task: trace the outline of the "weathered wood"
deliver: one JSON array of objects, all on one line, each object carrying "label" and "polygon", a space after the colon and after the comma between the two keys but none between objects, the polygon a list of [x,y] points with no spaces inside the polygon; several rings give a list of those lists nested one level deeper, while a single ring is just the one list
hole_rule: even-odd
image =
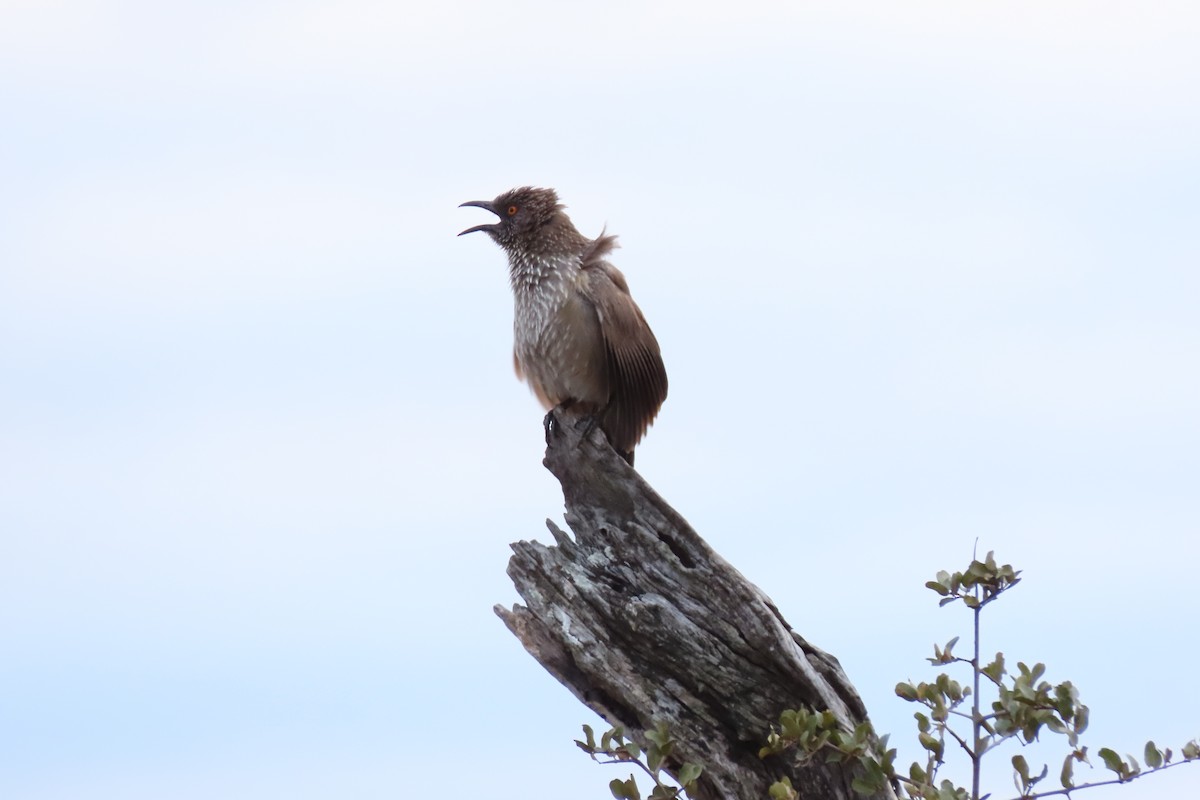
[{"label": "weathered wood", "polygon": [[[705,766],[695,797],[705,800],[766,800],[770,784],[786,775],[804,800],[862,800],[850,787],[851,774],[845,767],[815,759],[797,765],[790,756],[759,759],[758,751],[784,708],[830,709],[848,730],[867,718],[864,705],[835,658],[814,647],[791,629],[771,600],[718,554],[606,443],[601,432],[573,411],[557,409],[547,416],[547,468],[560,479],[566,502],[566,520],[575,538],[546,521],[557,545],[523,541],[514,544],[508,572],[525,604],[495,610],[535,659],[589,707],[612,724],[621,724],[635,741],[645,742],[644,731],[664,721],[677,741],[678,767],[685,759]],[[891,800],[895,795],[888,788],[874,797]]]}]

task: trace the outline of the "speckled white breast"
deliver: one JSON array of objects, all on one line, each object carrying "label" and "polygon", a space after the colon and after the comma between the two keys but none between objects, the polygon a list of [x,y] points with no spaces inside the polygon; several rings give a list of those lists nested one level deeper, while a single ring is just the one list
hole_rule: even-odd
[{"label": "speckled white breast", "polygon": [[520,372],[540,398],[551,406],[569,400],[601,403],[605,398],[598,379],[603,375],[603,346],[595,311],[583,297],[580,283],[583,279],[577,257],[556,264],[548,260],[531,258],[523,262],[510,264],[514,303],[514,352]]}]

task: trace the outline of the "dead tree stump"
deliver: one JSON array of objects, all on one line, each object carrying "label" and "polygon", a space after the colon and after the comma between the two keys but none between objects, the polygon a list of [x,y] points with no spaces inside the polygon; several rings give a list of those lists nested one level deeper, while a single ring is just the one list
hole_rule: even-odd
[{"label": "dead tree stump", "polygon": [[[771,600],[718,554],[606,443],[602,433],[575,413],[557,409],[547,416],[547,468],[561,481],[566,503],[566,520],[575,538],[546,521],[557,545],[518,541],[507,570],[525,604],[495,610],[532,656],[581,701],[613,725],[622,725],[633,740],[645,743],[644,731],[664,721],[677,741],[675,769],[685,760],[704,765],[695,796],[703,800],[767,800],[769,785],[787,775],[803,800],[862,800],[850,787],[850,768],[818,757],[799,764],[789,755],[760,759],[758,752],[782,710],[800,707],[831,711],[848,731],[867,718],[865,707],[835,658],[808,643],[788,625]],[[876,800],[894,800],[896,794],[885,788]]]}]

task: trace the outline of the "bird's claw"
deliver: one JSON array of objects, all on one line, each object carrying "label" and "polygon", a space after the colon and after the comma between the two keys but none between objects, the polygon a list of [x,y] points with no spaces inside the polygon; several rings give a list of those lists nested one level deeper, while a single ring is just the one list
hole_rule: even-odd
[{"label": "bird's claw", "polygon": [[576,422],[576,431],[582,428],[581,437],[581,441],[588,439],[591,433],[598,423],[597,415],[589,413]]}]

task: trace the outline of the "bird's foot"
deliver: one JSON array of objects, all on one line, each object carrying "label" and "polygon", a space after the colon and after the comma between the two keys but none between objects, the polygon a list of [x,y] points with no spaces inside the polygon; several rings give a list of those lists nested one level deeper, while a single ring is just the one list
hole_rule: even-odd
[{"label": "bird's foot", "polygon": [[[546,414],[543,421],[547,446],[551,445],[551,439],[556,436],[562,423],[557,413],[576,407],[581,410],[589,407],[579,404],[574,400],[568,400],[559,404]],[[576,446],[580,446],[589,439],[594,429],[600,426],[600,409],[591,408],[585,413],[579,413],[574,422],[574,429],[579,432],[579,440]],[[618,455],[629,464],[633,465],[633,451],[625,452],[617,450]]]},{"label": "bird's foot", "polygon": [[[554,407],[544,416],[543,423],[547,444],[550,445],[550,438],[556,434],[561,422],[557,415],[572,408],[576,404],[576,400],[566,400]],[[581,438],[586,439],[590,432],[598,423],[598,418],[591,412],[576,419],[575,426],[576,431],[582,429]]]},{"label": "bird's foot", "polygon": [[581,430],[581,442],[589,437],[591,433],[599,423],[598,416],[592,412],[583,416],[580,420],[575,423],[576,430]]},{"label": "bird's foot", "polygon": [[[544,417],[543,424],[548,444],[562,422],[558,414],[574,407],[583,408],[575,400],[569,399],[552,408]],[[580,441],[586,440],[599,423],[599,416],[594,410],[586,413],[579,413],[574,423],[575,430],[580,431]]]}]

